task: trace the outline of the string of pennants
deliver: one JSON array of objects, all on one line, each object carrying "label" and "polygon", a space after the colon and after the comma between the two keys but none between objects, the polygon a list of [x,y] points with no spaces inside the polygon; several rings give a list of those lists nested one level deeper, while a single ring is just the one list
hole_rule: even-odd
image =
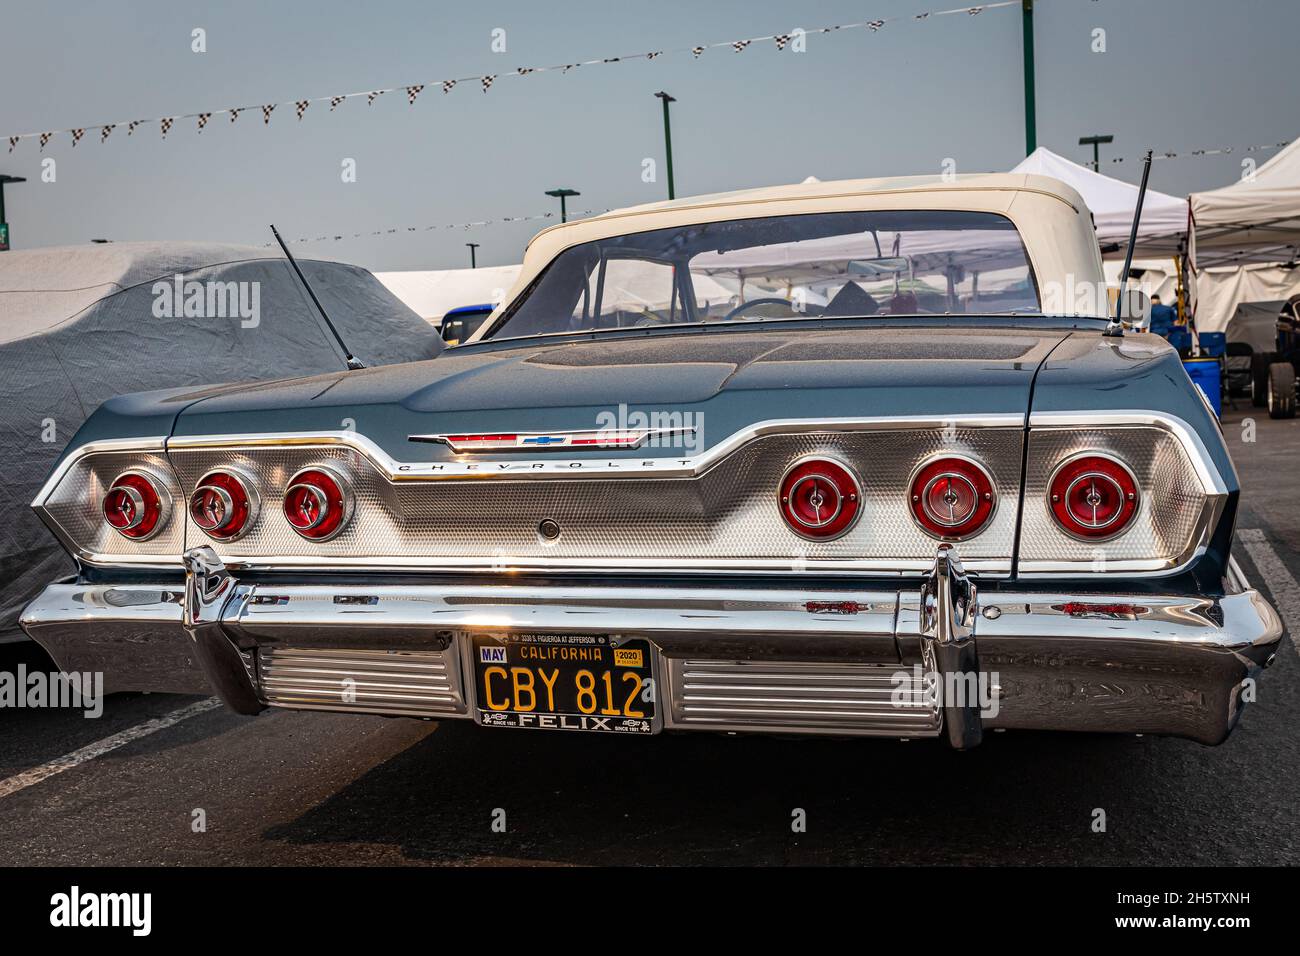
[{"label": "string of pennants", "polygon": [[[554,72],[565,74],[579,68],[643,60],[652,61],[667,55],[690,53],[696,60],[712,49],[728,48],[739,55],[756,43],[773,43],[778,51],[787,50],[797,34],[792,32],[621,56],[613,56],[542,67],[522,67],[511,71],[454,78],[404,86],[312,97],[281,103],[234,107],[130,121],[88,124],[78,127],[35,133],[12,134],[6,137],[10,154],[23,140],[36,139],[42,152],[55,136],[68,134],[74,148],[88,132],[99,131],[99,143],[104,144],[115,130],[124,127],[129,137],[142,126],[157,125],[164,140],[179,120],[195,120],[198,133],[202,132],[214,117],[225,115],[232,124],[245,112],[260,113],[264,127],[268,126],[277,107],[291,108],[300,122],[312,104],[328,102],[331,113],[348,100],[364,98],[369,106],[386,93],[402,93],[411,106],[425,90],[439,90],[445,95],[462,86],[476,87],[486,95],[498,80]],[[891,23],[903,21],[925,21],[940,17],[958,15],[973,17],[989,10],[1021,6],[1021,0],[1002,0],[996,2],[931,12],[896,16],[802,30],[805,36],[863,29],[875,34]]]},{"label": "string of pennants", "polygon": [[[1214,148],[1200,148],[1187,150],[1180,153],[1172,151],[1157,151],[1153,153],[1153,160],[1160,160],[1221,155],[1242,154],[1280,149],[1290,145],[1290,141],[1283,141],[1275,143],[1255,144],[1240,147],[1231,146]],[[1121,163],[1125,161],[1125,157],[1115,157],[1108,160],[1112,163]]]},{"label": "string of pennants", "polygon": [[[417,226],[394,227],[369,231],[360,231],[351,233],[295,238],[286,241],[294,244],[355,239],[441,230],[468,229],[500,224],[540,221],[554,219],[559,215],[555,211],[538,214],[506,217],[458,223]],[[592,209],[570,213],[570,221],[610,212],[612,207],[604,209]],[[261,244],[268,247],[275,244],[268,242]]]}]

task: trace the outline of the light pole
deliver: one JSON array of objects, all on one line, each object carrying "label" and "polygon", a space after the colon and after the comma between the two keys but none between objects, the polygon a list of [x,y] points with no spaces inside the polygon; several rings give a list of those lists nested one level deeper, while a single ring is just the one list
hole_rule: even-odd
[{"label": "light pole", "polygon": [[469,246],[471,258],[471,268],[476,269],[476,250],[480,244],[472,242],[468,242],[464,245]]},{"label": "light pole", "polygon": [[1114,138],[1113,135],[1105,134],[1099,134],[1079,138],[1079,145],[1083,146],[1092,145],[1094,155],[1093,164],[1094,171],[1099,173],[1099,144],[1111,144]]},{"label": "light pole", "polygon": [[1026,132],[1026,156],[1031,154],[1037,149],[1036,136],[1036,111],[1034,81],[1033,0],[1022,0],[1022,24],[1025,126]]},{"label": "light pole", "polygon": [[5,214],[4,193],[4,185],[12,183],[19,183],[27,181],[24,177],[17,177],[4,174],[0,174],[0,251],[7,251],[9,247],[9,230]]},{"label": "light pole", "polygon": [[666,165],[668,189],[668,198],[671,200],[675,198],[671,136],[669,104],[677,99],[663,90],[653,94],[662,100],[664,132],[666,155]]},{"label": "light pole", "polygon": [[567,188],[559,188],[546,191],[545,194],[552,197],[559,198],[561,206],[561,212],[562,222],[567,222],[567,212],[566,199],[571,196],[575,197],[581,195],[579,191]]}]

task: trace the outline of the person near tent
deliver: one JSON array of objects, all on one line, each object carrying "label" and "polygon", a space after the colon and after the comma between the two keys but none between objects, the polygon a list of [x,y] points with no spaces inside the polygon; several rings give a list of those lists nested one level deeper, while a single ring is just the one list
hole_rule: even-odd
[{"label": "person near tent", "polygon": [[1149,329],[1151,333],[1167,338],[1177,322],[1177,311],[1171,306],[1163,304],[1159,295],[1152,295],[1151,300],[1151,315]]}]

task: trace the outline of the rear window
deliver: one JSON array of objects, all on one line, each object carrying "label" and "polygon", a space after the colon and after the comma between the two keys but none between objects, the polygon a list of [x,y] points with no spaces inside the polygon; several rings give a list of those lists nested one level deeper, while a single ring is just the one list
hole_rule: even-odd
[{"label": "rear window", "polygon": [[1041,307],[1033,273],[1018,232],[1008,218],[992,213],[960,211],[871,211],[769,217],[681,226],[597,240],[567,249],[554,260],[488,335],[496,338],[667,325],[809,317],[862,317],[912,315],[1036,313]]}]

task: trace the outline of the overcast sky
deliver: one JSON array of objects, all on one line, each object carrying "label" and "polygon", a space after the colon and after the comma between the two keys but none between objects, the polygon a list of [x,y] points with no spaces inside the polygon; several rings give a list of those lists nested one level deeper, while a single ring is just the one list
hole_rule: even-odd
[{"label": "overcast sky", "polygon": [[[272,220],[291,238],[544,213],[555,203],[542,192],[560,185],[582,190],[572,209],[605,208],[665,198],[659,89],[674,93],[673,134],[678,196],[791,181],[937,172],[950,156],[960,172],[1005,170],[1024,157],[1020,12],[1014,7],[809,37],[802,55],[758,43],[739,54],[724,49],[496,81],[487,95],[464,83],[447,96],[428,88],[411,107],[399,92],[374,103],[312,104],[301,123],[282,105],[266,128],[257,114],[214,118],[200,135],[191,120],[178,122],[164,142],[155,123],[128,138],[120,127],[103,146],[93,128],[74,150],[65,134],[40,153],[31,139],[0,155],[0,171],[30,179],[5,190],[14,248],[89,242],[90,238],[207,240],[262,244]],[[638,0],[476,0],[472,2],[304,0],[199,2],[157,0],[10,2],[0,18],[0,135],[275,102],[719,41],[945,9],[955,0]],[[1091,158],[1079,135],[1112,132],[1101,171],[1136,182],[1142,147],[1173,150],[1279,142],[1300,133],[1300,3],[1295,0],[1037,0],[1036,33],[1039,143],[1079,162]],[[514,263],[539,224],[507,224],[298,245],[295,253],[356,262],[373,270],[450,268],[469,264],[465,242],[479,242],[479,264]],[[1238,178],[1241,155],[1159,161],[1151,186],[1177,196]],[[641,181],[646,156],[660,162],[658,182]],[[41,182],[43,155],[56,159],[54,183]],[[206,30],[207,53],[191,52],[194,28]],[[343,160],[356,160],[356,183],[341,182]],[[493,29],[505,30],[506,53],[491,51]],[[1095,29],[1105,30],[1105,53],[1093,52]]]}]

